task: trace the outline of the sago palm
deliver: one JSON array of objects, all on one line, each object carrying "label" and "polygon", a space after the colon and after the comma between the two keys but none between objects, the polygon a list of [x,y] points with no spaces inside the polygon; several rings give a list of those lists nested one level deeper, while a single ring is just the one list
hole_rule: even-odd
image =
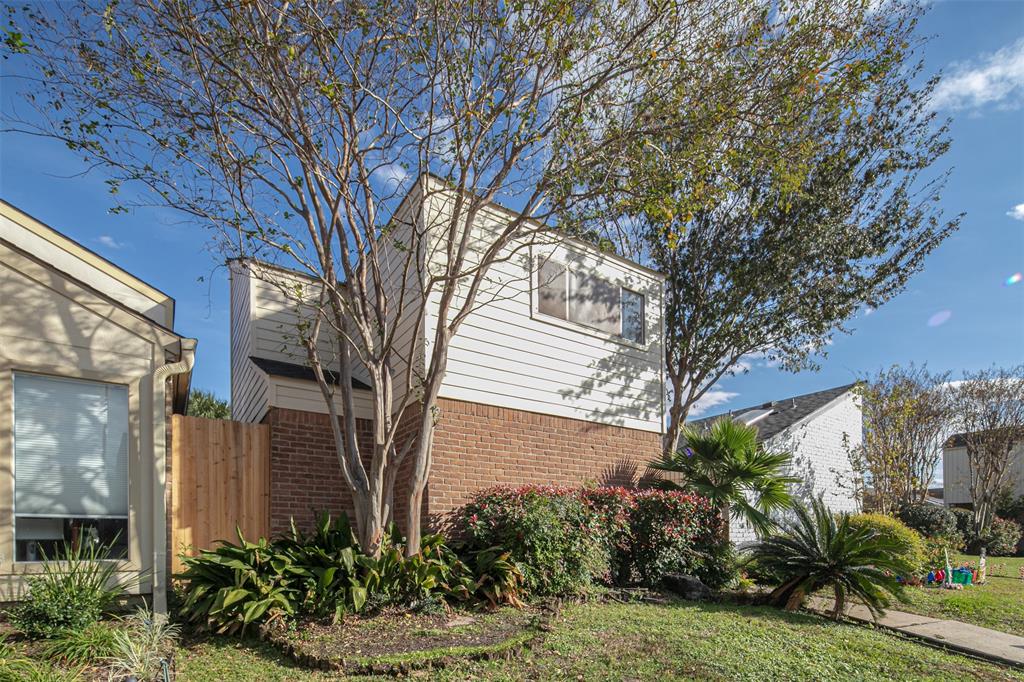
[{"label": "sago palm", "polygon": [[906,558],[907,548],[898,539],[881,535],[871,526],[857,527],[851,525],[849,514],[834,515],[820,499],[814,501],[810,509],[799,507],[795,509],[795,520],[786,524],[782,534],[764,539],[748,549],[747,563],[760,574],[774,579],[778,584],[769,597],[771,602],[788,610],[795,610],[803,604],[808,596],[821,589],[830,588],[835,598],[832,616],[837,619],[842,615],[847,599],[851,596],[863,602],[875,617],[882,614],[890,603],[890,595],[903,600],[903,589],[895,576],[908,575],[910,567]]},{"label": "sago palm", "polygon": [[760,536],[771,532],[776,526],[770,515],[774,512],[792,506],[792,501],[786,485],[801,480],[784,474],[792,458],[789,452],[767,452],[758,441],[757,428],[728,419],[719,419],[706,430],[684,427],[681,434],[682,448],[673,455],[650,463],[650,468],[682,474],[681,483],[666,481],[665,486],[690,490],[711,500],[720,509],[723,537],[728,538],[730,515],[746,519]]}]

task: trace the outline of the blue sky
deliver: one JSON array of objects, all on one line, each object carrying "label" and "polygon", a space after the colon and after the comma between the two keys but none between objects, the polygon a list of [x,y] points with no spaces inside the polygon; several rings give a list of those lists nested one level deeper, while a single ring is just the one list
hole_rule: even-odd
[{"label": "blue sky", "polygon": [[[851,323],[852,335],[837,335],[819,372],[786,373],[753,360],[750,372],[723,380],[703,407],[706,414],[835,386],[895,363],[926,363],[934,370],[959,370],[1024,362],[1024,283],[1006,286],[1007,278],[1024,270],[1024,2],[960,2],[936,2],[921,23],[921,33],[935,36],[924,52],[928,72],[941,70],[948,76],[938,94],[942,111],[954,117],[952,150],[942,162],[954,169],[942,202],[948,214],[967,212],[960,231],[938,249],[902,295],[868,315],[866,310]],[[72,237],[178,299],[177,331],[200,340],[193,385],[229,396],[228,299],[226,272],[204,245],[209,236],[199,228],[183,223],[167,209],[138,210],[126,215],[109,215],[111,201],[100,173],[84,174],[81,160],[58,143],[11,134],[0,134],[0,197]],[[12,84],[0,82],[3,107],[12,104]]]}]

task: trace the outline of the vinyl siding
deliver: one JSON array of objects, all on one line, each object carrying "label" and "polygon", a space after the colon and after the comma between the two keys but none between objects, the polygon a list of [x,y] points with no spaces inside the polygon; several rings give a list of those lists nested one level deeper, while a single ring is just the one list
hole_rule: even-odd
[{"label": "vinyl siding", "polygon": [[[327,404],[316,382],[280,377],[269,377],[269,404],[274,407],[323,414],[328,414]],[[372,419],[373,412],[371,395],[369,391],[356,390],[354,394],[355,416],[360,419]],[[339,415],[344,412],[342,398],[337,392],[334,398],[335,407]]]},{"label": "vinyl siding", "polygon": [[27,252],[100,292],[118,301],[146,317],[168,328],[173,326],[174,308],[173,299],[161,294],[139,280],[84,249],[67,238],[8,205],[0,203],[0,238]]},{"label": "vinyl siding", "polygon": [[268,409],[268,384],[266,375],[257,368],[248,358],[253,354],[253,329],[251,311],[251,278],[245,266],[237,261],[231,264],[229,273],[230,285],[231,403],[233,419],[244,422],[260,422]]},{"label": "vinyl siding", "polygon": [[13,564],[14,542],[12,505],[14,485],[12,454],[13,374],[18,371],[127,385],[129,409],[129,560],[120,567],[125,577],[134,572],[136,583],[132,591],[148,592],[153,552],[152,542],[153,452],[152,372],[166,360],[163,348],[174,337],[70,279],[47,264],[39,263],[16,251],[0,239],[0,500],[6,501],[0,505],[0,601],[19,599],[27,586],[19,575],[34,568],[32,564]]},{"label": "vinyl siding", "polygon": [[[943,452],[943,466],[944,504],[951,505],[971,504],[973,500],[970,490],[970,472],[968,463],[966,447],[945,448]],[[1024,444],[1019,444],[1011,454],[1012,461],[1009,468],[1007,484],[1012,488],[1014,496],[1024,495]]]},{"label": "vinyl siding", "polygon": [[[542,243],[513,243],[489,272],[475,306],[452,339],[441,397],[604,423],[661,433],[663,426],[663,394],[661,310],[661,280],[657,275],[574,242],[556,241],[549,237]],[[534,311],[532,259],[547,254],[645,295],[645,343],[639,346],[575,324],[545,317]],[[471,250],[470,263],[479,259],[479,245],[489,242],[488,235],[502,228],[510,216],[498,208],[484,210],[473,229],[478,248]],[[426,205],[426,220],[440,234],[451,194],[431,192]],[[426,338],[428,358],[438,321],[439,293],[432,292],[426,311]],[[442,240],[435,235],[429,254],[431,272],[438,272],[447,257]],[[465,299],[461,291],[453,304],[457,308]]]},{"label": "vinyl siding", "polygon": [[393,349],[395,358],[393,376],[396,410],[408,390],[406,383],[407,368],[412,364],[412,387],[414,391],[419,388],[424,364],[424,328],[423,323],[424,301],[424,227],[421,218],[421,195],[418,182],[395,212],[390,231],[381,248],[383,278],[389,302],[387,321],[389,326],[395,326]]}]

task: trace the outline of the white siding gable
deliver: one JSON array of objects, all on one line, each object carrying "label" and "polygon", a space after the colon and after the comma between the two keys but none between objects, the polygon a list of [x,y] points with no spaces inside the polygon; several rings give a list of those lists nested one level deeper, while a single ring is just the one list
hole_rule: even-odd
[{"label": "white siding gable", "polygon": [[[453,337],[441,397],[616,425],[660,433],[663,429],[662,312],[662,278],[656,273],[586,244],[549,238],[543,243],[513,243],[490,272],[473,310]],[[263,386],[242,376],[251,365],[248,355],[305,366],[305,353],[296,341],[294,328],[313,314],[284,292],[279,278],[297,277],[287,271],[263,268],[243,284],[240,277],[232,277],[232,349],[233,387],[239,385],[239,394],[232,399],[247,406],[238,418],[259,419],[267,406],[324,411],[322,397],[313,382],[285,381],[272,377]],[[539,314],[535,304],[534,259],[553,253],[557,258],[645,296],[645,342],[639,343]],[[439,191],[435,182],[428,178],[425,182],[434,184],[427,200],[421,202],[416,188],[400,209],[397,229],[385,249],[385,284],[394,291],[403,286],[409,302],[423,301],[422,287],[429,273],[445,256],[438,225],[453,194]],[[398,345],[418,369],[428,356],[438,321],[438,291],[432,291],[425,305],[408,303],[397,328]],[[482,245],[489,231],[499,229],[509,221],[509,211],[495,207],[485,209],[473,229]],[[412,229],[427,235],[413,268],[404,268],[407,252],[400,245],[414,242]],[[396,375],[396,391],[400,396],[405,387]],[[335,351],[326,345],[320,351],[329,358]],[[234,322],[235,316],[248,318],[249,325]]]}]

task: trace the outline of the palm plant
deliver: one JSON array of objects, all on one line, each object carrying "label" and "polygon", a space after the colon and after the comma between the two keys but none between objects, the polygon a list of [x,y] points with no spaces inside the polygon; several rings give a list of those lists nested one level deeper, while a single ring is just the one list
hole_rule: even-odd
[{"label": "palm plant", "polygon": [[770,514],[793,505],[786,485],[800,481],[783,473],[790,463],[791,455],[787,452],[774,453],[766,451],[758,441],[758,429],[730,419],[719,419],[706,430],[684,427],[681,434],[684,446],[674,454],[650,463],[652,469],[682,474],[683,482],[664,481],[666,487],[688,489],[709,499],[721,510],[723,539],[729,538],[729,520],[732,515],[744,518],[759,535],[766,535],[777,527]]},{"label": "palm plant", "polygon": [[810,594],[825,588],[831,588],[835,598],[832,616],[838,620],[843,613],[848,596],[852,596],[863,602],[876,618],[890,605],[889,595],[904,601],[903,588],[895,576],[908,574],[910,567],[906,557],[907,547],[895,537],[882,535],[872,526],[856,527],[851,524],[849,514],[834,515],[819,498],[813,502],[811,508],[796,507],[795,520],[785,525],[783,534],[764,539],[749,549],[747,566],[779,583],[769,596],[770,602],[791,611],[799,608]]}]

